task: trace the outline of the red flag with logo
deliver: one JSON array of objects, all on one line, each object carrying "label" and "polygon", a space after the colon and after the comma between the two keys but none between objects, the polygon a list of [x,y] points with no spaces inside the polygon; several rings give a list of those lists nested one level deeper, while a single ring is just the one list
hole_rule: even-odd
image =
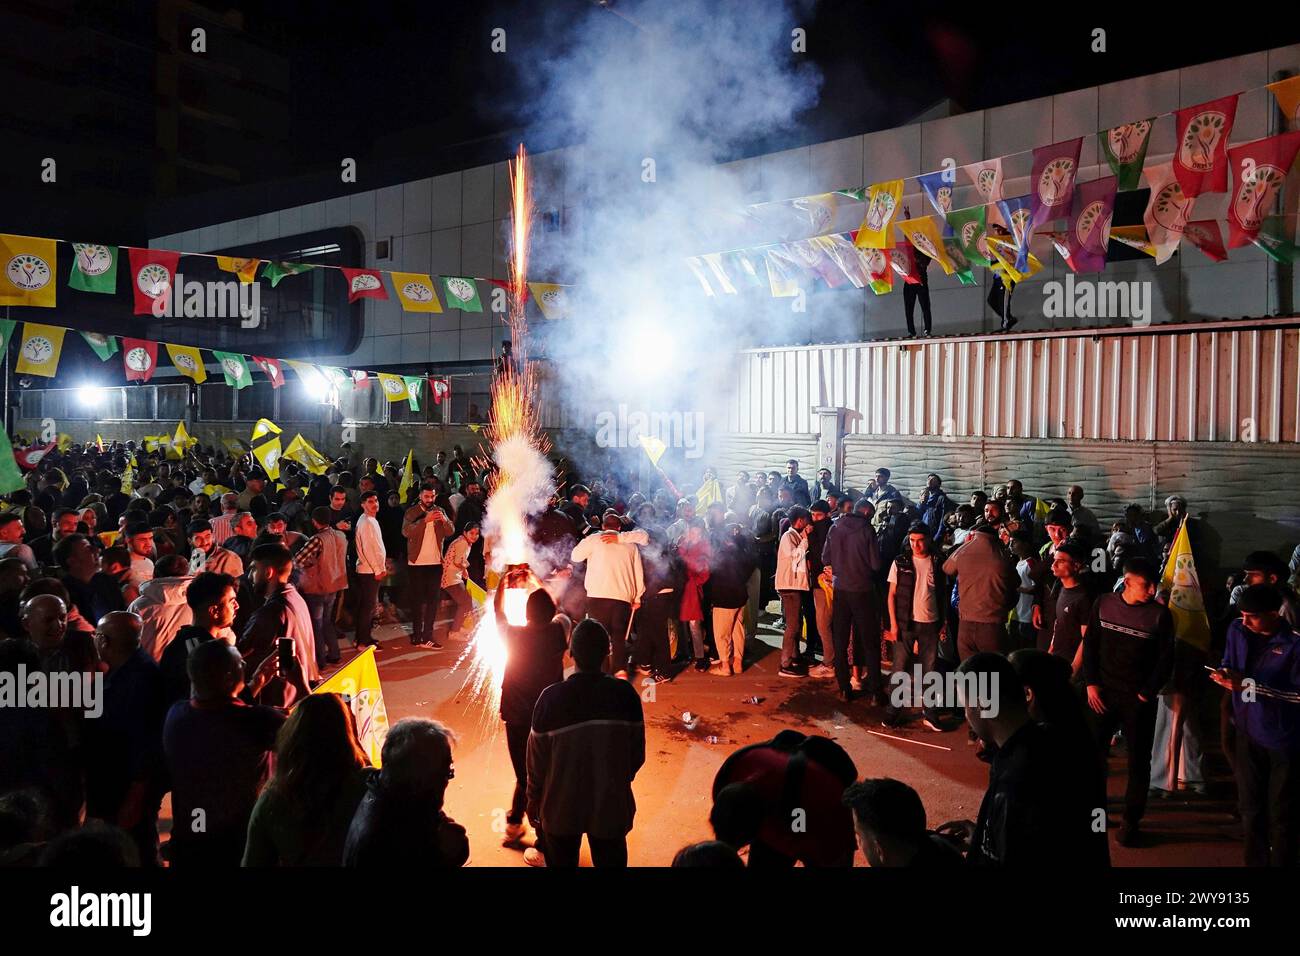
[{"label": "red flag with logo", "polygon": [[152,341],[122,338],[122,353],[126,379],[130,381],[149,382],[156,371],[158,343]]},{"label": "red flag with logo", "polygon": [[354,390],[368,388],[370,380],[368,373],[364,370],[353,370],[351,374]]},{"label": "red flag with logo", "polygon": [[449,397],[451,391],[449,380],[444,378],[433,378],[429,378],[430,392],[435,405],[440,405],[443,400]]},{"label": "red flag with logo", "polygon": [[57,442],[51,442],[45,445],[35,445],[27,448],[14,451],[14,457],[19,466],[26,470],[33,470],[45,456],[57,447]]},{"label": "red flag with logo", "polygon": [[1227,148],[1235,117],[1238,95],[1232,95],[1177,111],[1175,149],[1173,164],[1174,173],[1185,197],[1194,198],[1205,193],[1226,192],[1228,184],[1228,165]]},{"label": "red flag with logo", "polygon": [[921,284],[920,272],[917,267],[912,244],[904,240],[899,240],[890,252],[891,267],[910,284]]},{"label": "red flag with logo", "polygon": [[1258,235],[1264,220],[1271,212],[1274,199],[1282,189],[1300,145],[1300,131],[1293,131],[1234,147],[1228,151],[1229,164],[1234,172],[1234,189],[1228,206],[1229,248],[1237,248],[1252,243]]},{"label": "red flag with logo", "polygon": [[382,300],[388,300],[388,295],[379,271],[373,270],[341,268],[348,283],[349,303],[355,302],[358,298],[372,298]]},{"label": "red flag with logo", "polygon": [[156,307],[159,314],[166,311],[169,305],[180,253],[162,250],[134,248],[128,247],[132,290],[134,298],[134,315],[154,315]]},{"label": "red flag with logo", "polygon": [[1221,262],[1227,260],[1228,256],[1224,246],[1221,231],[1217,220],[1208,219],[1187,222],[1184,228],[1182,236],[1215,262]]},{"label": "red flag with logo", "polygon": [[278,359],[256,356],[252,356],[253,360],[265,374],[275,388],[282,387],[285,383],[284,372]]}]

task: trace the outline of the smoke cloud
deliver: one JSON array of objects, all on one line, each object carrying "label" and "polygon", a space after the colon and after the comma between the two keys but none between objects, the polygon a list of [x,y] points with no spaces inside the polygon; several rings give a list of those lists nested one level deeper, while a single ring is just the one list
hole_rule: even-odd
[{"label": "smoke cloud", "polygon": [[[545,389],[549,400],[559,399],[586,432],[596,435],[595,416],[620,410],[696,413],[711,433],[725,426],[727,409],[734,400],[735,350],[760,342],[807,341],[828,337],[810,328],[809,314],[760,292],[707,298],[685,264],[684,257],[781,238],[756,235],[755,224],[736,213],[754,200],[754,186],[719,164],[738,158],[753,144],[796,131],[800,113],[817,104],[821,79],[816,67],[791,47],[811,8],[778,0],[675,0],[667,4],[648,0],[592,9],[569,26],[566,51],[522,65],[520,85],[536,94],[531,111],[538,121],[524,141],[575,144],[561,157],[535,156],[534,175],[540,212],[563,203],[564,230],[535,232],[531,272],[571,284],[571,318],[533,326],[537,350],[554,364]],[[774,163],[758,186],[766,197],[783,198],[809,191],[806,175]],[[833,324],[861,307],[860,299],[830,295],[817,311],[819,325]],[[683,479],[694,480],[706,462],[695,461]]]}]

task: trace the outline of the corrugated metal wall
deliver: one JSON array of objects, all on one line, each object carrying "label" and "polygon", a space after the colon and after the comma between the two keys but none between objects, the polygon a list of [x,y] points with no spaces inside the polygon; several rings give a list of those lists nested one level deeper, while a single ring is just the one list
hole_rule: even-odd
[{"label": "corrugated metal wall", "polygon": [[1068,332],[1013,336],[977,336],[926,342],[865,343],[746,351],[740,354],[737,391],[728,418],[728,431],[740,434],[813,432],[816,426],[814,406],[843,406],[851,412],[845,429],[851,434],[991,438],[1300,443],[1300,329],[1295,318],[1235,326],[1229,323],[1186,324],[1176,330]]}]

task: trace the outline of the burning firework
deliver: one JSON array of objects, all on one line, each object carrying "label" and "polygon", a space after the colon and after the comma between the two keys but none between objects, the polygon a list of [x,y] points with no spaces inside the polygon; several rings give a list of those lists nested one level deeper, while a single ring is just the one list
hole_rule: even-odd
[{"label": "burning firework", "polygon": [[[484,530],[490,542],[492,568],[498,572],[512,568],[527,568],[531,553],[527,524],[529,516],[544,507],[553,490],[550,464],[545,457],[551,446],[540,425],[535,370],[528,351],[526,309],[528,256],[533,208],[526,155],[522,144],[509,168],[512,193],[511,252],[509,267],[509,307],[506,323],[510,331],[513,354],[503,351],[491,384],[491,401],[487,434],[491,452],[474,462],[478,469],[492,467]],[[488,595],[488,606],[457,666],[469,661],[464,688],[483,708],[485,718],[494,725],[508,653],[493,608],[493,594]],[[509,586],[503,597],[503,609],[510,624],[524,624],[524,605],[532,586]]]}]

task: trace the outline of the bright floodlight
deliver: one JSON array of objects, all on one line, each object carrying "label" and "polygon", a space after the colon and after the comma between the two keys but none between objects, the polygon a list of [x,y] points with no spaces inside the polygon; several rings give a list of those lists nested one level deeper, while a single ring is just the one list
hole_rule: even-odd
[{"label": "bright floodlight", "polygon": [[664,326],[640,319],[627,335],[628,353],[633,360],[629,365],[628,370],[632,377],[641,382],[657,381],[669,372],[676,355],[676,341]]},{"label": "bright floodlight", "polygon": [[329,384],[324,375],[313,371],[303,378],[303,384],[311,398],[318,403],[326,403],[329,399]]},{"label": "bright floodlight", "polygon": [[78,398],[81,404],[87,406],[95,406],[99,405],[103,402],[105,395],[105,389],[92,385],[83,385],[77,388],[77,392]]}]

